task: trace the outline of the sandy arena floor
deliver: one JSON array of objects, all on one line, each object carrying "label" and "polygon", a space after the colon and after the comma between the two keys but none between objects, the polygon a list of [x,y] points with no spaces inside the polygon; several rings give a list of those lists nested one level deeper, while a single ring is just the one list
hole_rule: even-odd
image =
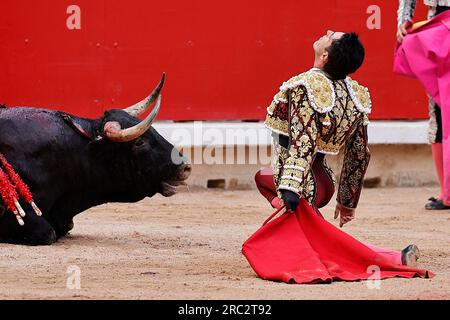
[{"label": "sandy arena floor", "polygon": [[[240,251],[242,242],[260,225],[271,210],[257,191],[207,191],[183,192],[171,198],[155,197],[136,204],[110,204],[91,209],[75,218],[75,226],[70,236],[49,247],[34,247],[0,244],[0,299],[86,299],[90,298],[103,299],[450,299],[450,211],[432,212],[422,209],[425,200],[438,190],[430,188],[364,189],[356,220],[345,226],[345,230],[361,240],[382,246],[400,249],[410,243],[417,243],[421,250],[420,266],[433,271],[438,275],[432,279],[390,279],[382,281],[380,289],[370,289],[365,282],[337,283],[321,285],[291,285],[266,281],[257,278]],[[66,286],[70,266],[78,266],[81,273],[81,289],[70,290]],[[331,221],[334,205],[330,204],[322,212]]]}]

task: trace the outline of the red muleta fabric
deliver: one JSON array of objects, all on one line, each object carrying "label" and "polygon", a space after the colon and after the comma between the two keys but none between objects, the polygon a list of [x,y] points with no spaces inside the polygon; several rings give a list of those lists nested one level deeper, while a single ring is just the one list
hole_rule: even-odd
[{"label": "red muleta fabric", "polygon": [[[395,277],[402,277],[406,278],[419,277],[428,278],[435,275],[431,272],[407,266],[393,264],[385,258],[319,216],[306,200],[302,199],[295,213],[286,213],[264,225],[247,240],[243,245],[242,251],[257,275],[263,279],[298,284],[330,283],[336,280],[349,281],[381,279]],[[380,270],[379,274],[374,274],[372,270]]]}]

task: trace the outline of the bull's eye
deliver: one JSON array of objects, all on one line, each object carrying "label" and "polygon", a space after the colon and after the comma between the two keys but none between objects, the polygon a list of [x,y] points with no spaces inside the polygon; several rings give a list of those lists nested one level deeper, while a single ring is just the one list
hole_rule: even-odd
[{"label": "bull's eye", "polygon": [[141,139],[139,139],[135,141],[134,145],[137,147],[142,147],[144,145],[144,141]]}]

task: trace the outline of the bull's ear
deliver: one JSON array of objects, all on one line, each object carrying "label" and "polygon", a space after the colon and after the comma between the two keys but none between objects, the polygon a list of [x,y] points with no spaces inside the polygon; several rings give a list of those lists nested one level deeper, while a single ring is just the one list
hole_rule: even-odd
[{"label": "bull's ear", "polygon": [[[108,140],[104,131],[105,124],[109,122],[114,122],[114,120],[112,120],[118,118],[117,117],[114,113],[117,109],[113,109],[109,110],[105,110],[102,116],[101,117],[96,119],[94,125],[93,134],[94,138],[91,142],[91,143],[96,144],[103,141]],[[120,125],[117,121],[117,126],[119,127]]]},{"label": "bull's ear", "polygon": [[116,121],[107,121],[103,127],[103,131],[105,135],[109,138],[111,135],[118,134],[122,129],[120,123]]}]

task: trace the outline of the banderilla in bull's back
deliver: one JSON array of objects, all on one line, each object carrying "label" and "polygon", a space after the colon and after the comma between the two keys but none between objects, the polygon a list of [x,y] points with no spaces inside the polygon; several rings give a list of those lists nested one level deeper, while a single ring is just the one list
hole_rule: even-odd
[{"label": "banderilla in bull's back", "polygon": [[19,224],[23,227],[24,223],[22,218],[25,217],[25,212],[19,202],[19,195],[28,203],[30,204],[34,211],[39,216],[43,215],[35,203],[29,188],[8,162],[4,155],[0,153],[0,194],[7,208],[14,213]]}]

